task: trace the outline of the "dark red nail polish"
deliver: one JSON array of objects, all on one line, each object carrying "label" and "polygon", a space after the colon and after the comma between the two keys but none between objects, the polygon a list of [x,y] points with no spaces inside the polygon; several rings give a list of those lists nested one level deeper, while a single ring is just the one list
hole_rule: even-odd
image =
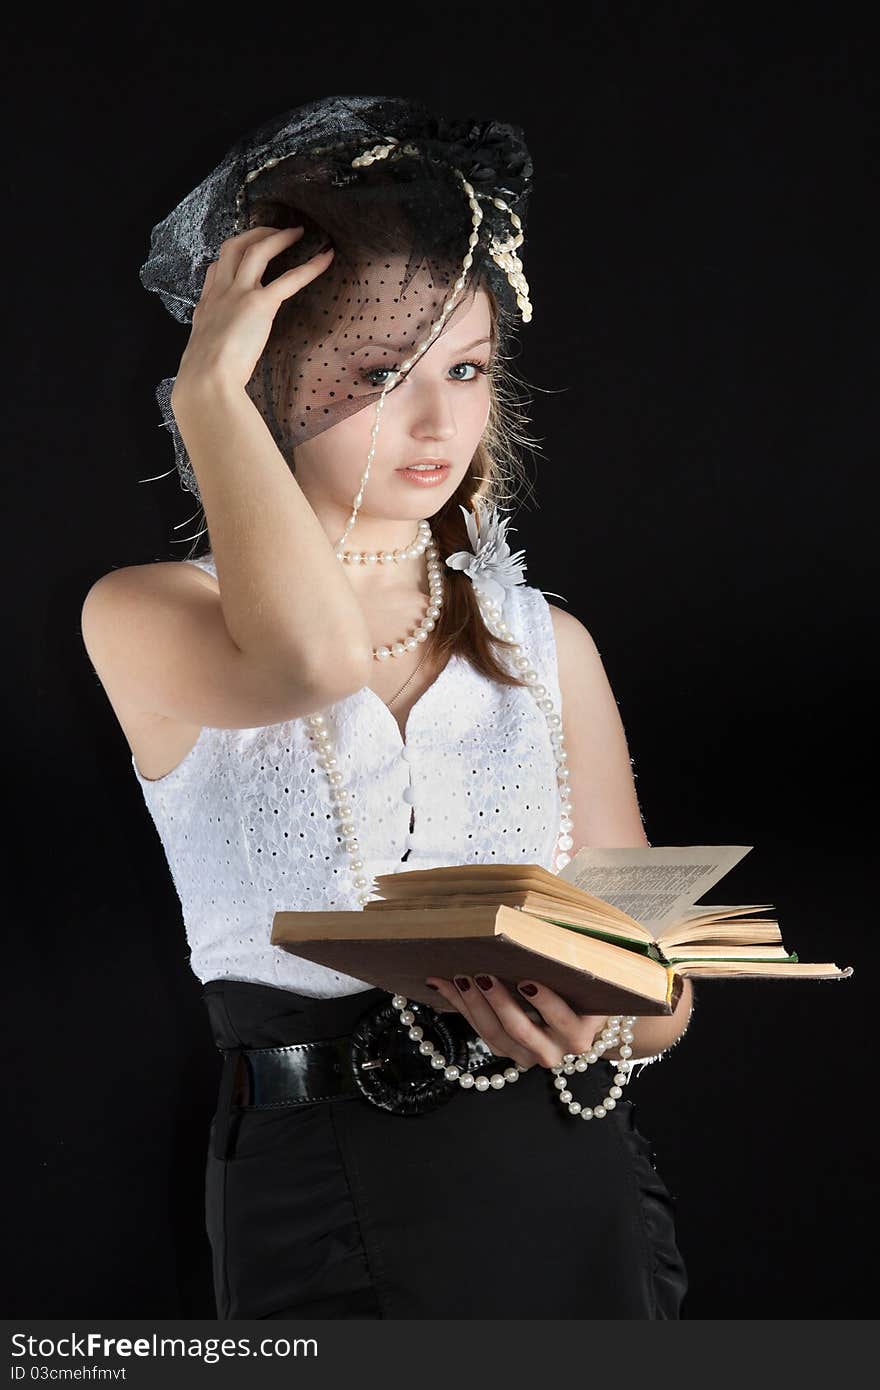
[{"label": "dark red nail polish", "polygon": [[520,992],[532,998],[537,992],[537,986],[529,982],[518,985]]},{"label": "dark red nail polish", "polygon": [[492,986],[492,980],[487,975],[479,974],[474,977],[481,990],[488,991]]},{"label": "dark red nail polish", "polygon": [[461,992],[467,992],[470,987],[470,982],[465,976],[456,976],[454,979],[455,984]]},{"label": "dark red nail polish", "polygon": [[428,982],[425,983],[427,983],[429,988],[430,988],[436,992],[439,992],[438,987],[435,985]]}]

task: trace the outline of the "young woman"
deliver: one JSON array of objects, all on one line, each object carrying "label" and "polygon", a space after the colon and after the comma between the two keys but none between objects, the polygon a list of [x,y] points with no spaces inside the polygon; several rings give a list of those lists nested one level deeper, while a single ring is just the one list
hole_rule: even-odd
[{"label": "young woman", "polygon": [[[538,978],[511,990],[491,976],[426,979],[437,991],[437,1009],[416,1005],[269,945],[275,910],[358,907],[376,874],[469,861],[538,863],[559,870],[571,845],[646,845],[623,727],[597,648],[585,626],[519,578],[489,508],[502,492],[513,443],[501,389],[502,292],[476,268],[481,194],[463,177],[463,193],[442,184],[442,203],[472,256],[455,285],[447,263],[386,242],[378,259],[373,232],[334,233],[334,247],[276,273],[311,221],[293,210],[290,226],[253,225],[223,238],[203,278],[171,399],[174,425],[204,511],[211,550],[198,559],[123,568],[102,577],[87,594],[81,622],[88,652],[131,747],[133,768],[169,859],[223,1071],[207,1159],[206,1210],[219,1318],[679,1317],[687,1280],[674,1234],[673,1203],[622,1093],[634,1061],[662,1054],[686,1029],[693,997],[688,987],[672,1017],[608,1020],[576,1013]],[[378,163],[403,148],[341,127],[339,99],[329,99],[335,136]],[[250,140],[269,176],[291,151],[283,142],[305,109],[272,126],[273,142]],[[525,306],[528,289],[509,244],[494,236],[491,253]],[[393,98],[381,106],[383,131],[397,118],[411,143],[422,110]],[[554,1082],[582,1055],[574,1100],[558,1105]],[[445,131],[453,173],[467,154],[461,136]],[[372,1069],[358,1069],[354,1044],[378,1044]],[[353,127],[372,99],[345,99]],[[396,176],[384,167],[368,188],[388,190]],[[333,423],[308,415],[323,403]],[[310,330],[294,352],[296,325]]]}]

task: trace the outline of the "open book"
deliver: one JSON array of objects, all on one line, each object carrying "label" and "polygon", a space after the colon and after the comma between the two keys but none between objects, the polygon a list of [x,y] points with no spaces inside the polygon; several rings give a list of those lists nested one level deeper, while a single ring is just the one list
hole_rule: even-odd
[{"label": "open book", "polygon": [[373,879],[381,899],[368,901],[361,911],[280,911],[274,914],[271,942],[292,953],[442,1010],[443,1004],[424,981],[426,975],[492,973],[514,992],[519,981],[532,978],[557,992],[579,1013],[672,1014],[679,999],[684,976],[739,978],[845,978],[854,972],[832,964],[803,963],[783,945],[778,921],[764,914],[772,905],[696,905],[698,899],[751,850],[749,846],[657,846],[616,848],[583,847],[558,875],[534,864],[469,864],[380,875]]}]

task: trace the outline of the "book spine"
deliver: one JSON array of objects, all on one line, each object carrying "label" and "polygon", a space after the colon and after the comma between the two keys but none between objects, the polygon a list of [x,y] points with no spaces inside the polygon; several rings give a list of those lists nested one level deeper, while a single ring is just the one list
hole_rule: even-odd
[{"label": "book spine", "polygon": [[667,979],[666,1004],[671,1006],[672,1003],[676,972],[674,966],[666,966]]}]

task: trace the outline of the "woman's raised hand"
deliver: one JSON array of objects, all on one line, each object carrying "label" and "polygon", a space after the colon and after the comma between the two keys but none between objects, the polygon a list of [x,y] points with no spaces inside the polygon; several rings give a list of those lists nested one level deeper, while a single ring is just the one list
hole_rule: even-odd
[{"label": "woman's raised hand", "polygon": [[219,375],[226,381],[244,388],[250,379],[269,336],[274,319],[282,303],[322,273],[332,263],[333,247],[319,253],[302,265],[289,270],[264,287],[261,279],[270,260],[303,236],[302,226],[282,229],[254,227],[222,242],[218,258],[208,267],[199,301],[193,310],[191,335],[178,370],[174,391],[192,381]]},{"label": "woman's raised hand", "polygon": [[435,987],[450,1005],[466,1017],[478,1035],[496,1056],[509,1058],[527,1070],[534,1065],[550,1068],[560,1064],[565,1053],[578,1054],[587,1051],[605,1023],[606,1015],[585,1015],[574,1012],[559,994],[544,986],[527,982],[526,996],[543,1019],[543,1024],[532,1020],[516,997],[495,977],[481,974],[473,977],[457,976],[452,982],[439,977],[426,977],[426,983]]}]

